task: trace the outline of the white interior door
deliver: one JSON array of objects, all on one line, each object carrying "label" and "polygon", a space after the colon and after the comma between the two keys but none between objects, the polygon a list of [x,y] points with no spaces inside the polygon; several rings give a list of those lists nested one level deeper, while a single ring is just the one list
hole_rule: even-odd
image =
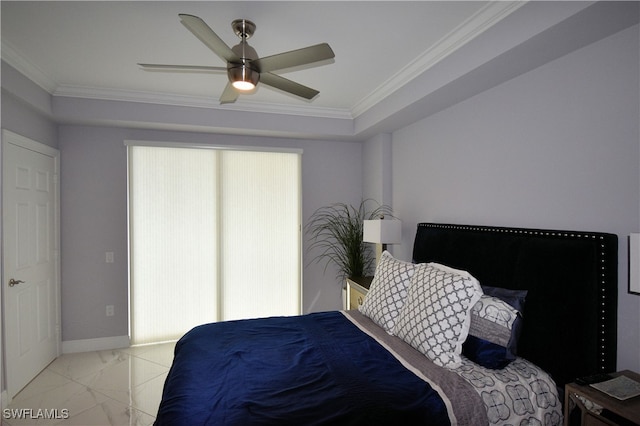
[{"label": "white interior door", "polygon": [[58,173],[59,155],[57,150],[4,130],[2,134],[3,182],[3,306],[5,333],[5,353],[7,392],[9,400],[54,359],[60,351],[59,310],[58,201]]}]

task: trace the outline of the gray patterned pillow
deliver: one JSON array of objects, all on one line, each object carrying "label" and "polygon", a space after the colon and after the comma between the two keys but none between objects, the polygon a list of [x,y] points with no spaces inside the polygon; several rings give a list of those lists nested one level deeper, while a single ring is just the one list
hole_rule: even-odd
[{"label": "gray patterned pillow", "polygon": [[437,365],[448,368],[457,368],[461,363],[460,355],[463,343],[468,335],[470,324],[470,310],[482,295],[482,290],[477,280],[468,273],[434,263],[416,265],[416,267],[407,298],[394,331],[396,335],[425,355]]},{"label": "gray patterned pillow", "polygon": [[367,316],[384,329],[391,334],[395,327],[396,321],[404,304],[410,282],[416,265],[395,259],[391,254],[385,251],[382,255],[376,269],[372,283],[363,304],[359,307],[359,311],[363,314]]},{"label": "gray patterned pillow", "polygon": [[505,302],[497,298],[491,296],[483,295],[477,303],[473,307],[471,311],[470,334],[501,346],[507,347],[512,337],[512,331],[514,324],[518,317],[518,311]]}]

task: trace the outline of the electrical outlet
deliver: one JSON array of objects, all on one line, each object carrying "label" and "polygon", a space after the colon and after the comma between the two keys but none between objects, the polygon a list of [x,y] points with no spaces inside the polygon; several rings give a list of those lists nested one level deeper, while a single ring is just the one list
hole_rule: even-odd
[{"label": "electrical outlet", "polygon": [[107,305],[106,308],[106,315],[107,317],[111,317],[114,316],[115,312],[114,311],[114,305]]},{"label": "electrical outlet", "polygon": [[113,252],[110,251],[105,253],[106,263],[114,263],[114,252]]}]

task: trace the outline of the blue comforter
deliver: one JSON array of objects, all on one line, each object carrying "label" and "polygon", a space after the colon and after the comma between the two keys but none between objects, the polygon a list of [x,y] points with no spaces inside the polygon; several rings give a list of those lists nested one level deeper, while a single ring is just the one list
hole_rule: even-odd
[{"label": "blue comforter", "polygon": [[180,339],[176,346],[174,361],[165,383],[162,399],[155,425],[299,425],[340,424],[357,425],[398,424],[449,425],[450,421],[444,401],[429,384],[405,368],[394,356],[367,334],[363,332],[340,312],[326,312],[293,317],[282,317],[214,323],[196,327]]}]

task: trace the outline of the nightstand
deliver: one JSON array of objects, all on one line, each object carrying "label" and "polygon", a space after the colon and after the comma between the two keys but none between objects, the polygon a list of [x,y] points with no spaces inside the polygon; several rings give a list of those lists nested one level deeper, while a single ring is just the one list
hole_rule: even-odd
[{"label": "nightstand", "polygon": [[[602,392],[588,385],[579,385],[575,383],[570,383],[565,386],[564,426],[583,425],[619,425],[636,424],[640,425],[640,396],[621,401]],[[611,374],[613,376],[624,375],[636,381],[640,382],[640,374],[627,370]],[[602,413],[598,413],[588,410],[583,402],[580,398],[583,398],[603,408]]]},{"label": "nightstand", "polygon": [[372,281],[374,277],[357,277],[355,278],[347,278],[347,309],[358,309],[358,307],[362,305],[367,294]]}]

